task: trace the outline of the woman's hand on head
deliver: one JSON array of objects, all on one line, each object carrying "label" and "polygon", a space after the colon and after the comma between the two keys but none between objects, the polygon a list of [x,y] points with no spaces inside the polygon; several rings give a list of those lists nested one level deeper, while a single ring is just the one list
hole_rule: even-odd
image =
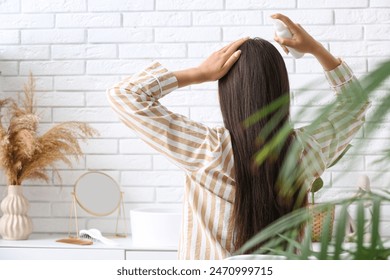
[{"label": "woman's hand on head", "polygon": [[179,88],[193,84],[219,80],[221,78],[225,75],[239,58],[241,53],[238,49],[249,37],[247,38],[243,38],[233,42],[217,51],[213,53],[202,63],[197,67],[176,71],[173,73],[177,80]]},{"label": "woman's hand on head", "polygon": [[246,37],[235,41],[229,44],[217,51],[213,53],[203,62],[197,67],[200,82],[216,81],[223,77],[240,57],[241,51],[237,49],[250,37]]},{"label": "woman's hand on head", "polygon": [[309,53],[313,54],[319,49],[323,46],[311,36],[302,26],[291,21],[287,16],[280,14],[275,14],[271,16],[274,19],[278,19],[282,21],[289,29],[292,34],[292,39],[278,37],[276,34],[274,40],[282,46],[285,51],[288,49],[285,46],[293,48],[299,52],[305,53]]}]

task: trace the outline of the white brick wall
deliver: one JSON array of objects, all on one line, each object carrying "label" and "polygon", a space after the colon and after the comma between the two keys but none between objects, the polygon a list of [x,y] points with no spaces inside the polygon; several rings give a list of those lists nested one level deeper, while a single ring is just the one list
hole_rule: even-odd
[{"label": "white brick wall", "polygon": [[[152,204],[176,205],[182,202],[184,179],[183,173],[169,161],[144,144],[134,133],[119,122],[107,103],[105,89],[124,77],[137,71],[155,58],[173,70],[194,66],[210,53],[232,40],[248,35],[272,40],[273,30],[269,16],[277,11],[283,13],[300,23],[337,56],[343,57],[359,76],[371,70],[382,60],[390,57],[390,0],[328,0],[322,1],[300,0],[153,0],[1,0],[0,5],[0,97],[18,96],[30,70],[37,76],[38,104],[42,120],[40,131],[44,132],[55,123],[72,120],[87,121],[101,132],[99,136],[82,145],[85,155],[71,170],[65,164],[59,164],[63,181],[53,177],[49,186],[43,182],[27,182],[24,191],[31,204],[30,214],[34,222],[34,232],[67,232],[71,189],[78,177],[89,169],[103,170],[113,176],[124,189],[126,210]],[[385,118],[373,135],[367,135],[365,127],[353,142],[362,138],[363,149],[354,149],[337,165],[324,174],[328,196],[339,197],[343,188],[353,193],[356,178],[361,172],[371,176],[373,188],[388,186],[390,175],[388,164],[375,164],[390,139],[390,118]],[[330,101],[331,97],[320,66],[310,55],[296,61],[282,53],[289,71],[293,98],[292,113],[303,107],[310,107],[307,114],[298,119],[302,125],[310,122],[320,107]],[[221,119],[216,91],[216,83],[207,83],[179,90],[163,99],[162,103],[174,111],[210,125],[221,124]],[[95,226],[108,231],[114,229],[113,217],[94,219],[81,211],[80,227]],[[387,92],[381,89],[373,99],[373,105],[378,106]],[[390,235],[390,214],[384,215],[386,234]],[[4,177],[0,172],[0,195],[6,192]],[[310,91],[301,91],[309,83]]]}]

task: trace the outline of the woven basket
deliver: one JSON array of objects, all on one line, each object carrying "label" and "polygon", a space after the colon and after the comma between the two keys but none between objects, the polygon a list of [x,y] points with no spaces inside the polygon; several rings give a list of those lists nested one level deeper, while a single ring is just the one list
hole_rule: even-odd
[{"label": "woven basket", "polygon": [[332,237],[334,219],[335,215],[335,205],[331,208],[320,210],[315,208],[311,206],[309,206],[309,210],[312,217],[311,222],[312,220],[312,242],[320,242],[321,240],[321,233],[323,230],[324,223],[325,223],[328,211],[332,212],[331,213],[331,219],[329,232],[328,239],[330,241]]}]

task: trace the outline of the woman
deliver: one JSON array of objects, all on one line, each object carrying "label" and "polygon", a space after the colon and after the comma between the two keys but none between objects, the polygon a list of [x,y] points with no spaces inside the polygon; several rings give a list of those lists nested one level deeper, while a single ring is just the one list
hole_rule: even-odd
[{"label": "woman", "polygon": [[[254,168],[253,155],[260,147],[255,139],[265,124],[261,122],[247,129],[242,129],[242,122],[256,111],[289,92],[288,75],[282,58],[276,49],[265,40],[244,38],[236,41],[209,56],[200,66],[172,73],[156,62],[137,74],[122,81],[108,90],[109,100],[122,121],[136,132],[145,142],[164,155],[185,171],[186,177],[182,230],[179,251],[179,259],[221,259],[229,256],[257,232],[283,215],[293,210],[292,203],[278,197],[277,180],[286,152],[295,136],[303,142],[301,156],[298,160],[305,168],[305,183],[310,185],[343,150],[361,126],[368,103],[366,103],[354,113],[350,112],[345,105],[340,103],[336,110],[328,116],[328,120],[315,128],[309,127],[296,130],[280,150],[279,157]],[[169,111],[159,103],[158,99],[178,88],[193,84],[219,80],[219,98],[225,127],[211,128]],[[281,14],[275,14],[273,18],[282,20],[293,33],[292,39],[274,38],[280,45],[292,47],[301,52],[313,54],[322,65],[330,85],[337,94],[351,94],[343,91],[357,81],[348,66],[339,59],[335,58],[300,26]],[[280,124],[272,130],[271,135],[279,128],[288,121],[289,109],[287,108]]]}]

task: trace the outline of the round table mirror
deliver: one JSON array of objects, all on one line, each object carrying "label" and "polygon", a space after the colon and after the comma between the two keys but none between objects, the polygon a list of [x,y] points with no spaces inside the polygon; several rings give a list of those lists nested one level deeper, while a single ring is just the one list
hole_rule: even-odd
[{"label": "round table mirror", "polygon": [[80,206],[82,208],[89,213],[96,216],[105,216],[111,214],[120,207],[121,199],[121,192],[118,183],[111,177],[106,174],[99,172],[87,172],[78,179],[74,187],[74,194],[77,202]]}]

